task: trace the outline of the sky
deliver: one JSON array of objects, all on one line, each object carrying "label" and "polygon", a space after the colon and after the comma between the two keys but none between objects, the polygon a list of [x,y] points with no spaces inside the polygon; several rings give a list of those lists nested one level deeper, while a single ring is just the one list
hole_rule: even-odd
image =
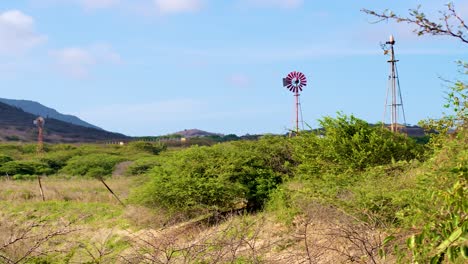
[{"label": "sky", "polygon": [[[104,129],[132,136],[155,136],[193,128],[227,134],[287,133],[294,125],[294,95],[282,86],[282,78],[292,71],[304,72],[309,82],[300,96],[304,123],[316,128],[320,118],[342,112],[374,123],[383,121],[389,66],[380,46],[392,33],[396,40],[395,49],[407,124],[417,124],[418,120],[441,117],[448,83],[444,81],[461,78],[455,61],[468,59],[466,44],[451,37],[416,36],[411,25],[391,22],[374,23],[376,19],[359,11],[364,8],[379,11],[387,9],[403,15],[420,4],[429,17],[436,17],[447,1],[432,0],[420,1],[365,0],[359,1],[270,0],[0,0],[0,98],[35,100],[62,113],[75,115]],[[460,14],[468,19],[468,1],[453,1]]]}]

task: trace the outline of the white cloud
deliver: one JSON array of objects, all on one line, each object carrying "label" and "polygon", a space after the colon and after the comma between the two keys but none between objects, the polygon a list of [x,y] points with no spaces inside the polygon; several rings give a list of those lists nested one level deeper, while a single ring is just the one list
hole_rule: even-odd
[{"label": "white cloud", "polygon": [[46,37],[35,32],[35,23],[33,18],[17,10],[11,10],[0,13],[0,53],[5,54],[13,54],[22,53],[46,41]]},{"label": "white cloud", "polygon": [[79,2],[84,8],[89,9],[98,9],[109,8],[114,7],[120,3],[120,1],[118,0],[79,0]]},{"label": "white cloud", "polygon": [[85,78],[89,76],[92,68],[98,64],[120,64],[122,61],[120,55],[113,51],[111,46],[104,44],[99,44],[83,48],[81,47],[72,47],[51,51],[50,54],[55,60],[56,64],[61,71],[70,76],[76,78]]},{"label": "white cloud", "polygon": [[250,5],[261,7],[271,7],[286,8],[290,9],[295,8],[297,8],[303,5],[304,1],[305,0],[243,0],[245,1]]},{"label": "white cloud", "polygon": [[74,47],[69,48],[65,48],[60,50],[52,51],[51,54],[55,59],[59,69],[70,75],[74,77],[79,78],[87,77],[89,73],[89,68],[96,63],[95,59],[92,56],[87,50],[80,48]]},{"label": "white cloud", "polygon": [[202,8],[204,4],[202,0],[154,0],[154,2],[158,11],[163,14],[172,14],[176,13],[193,12],[198,11]]},{"label": "white cloud", "polygon": [[89,10],[111,8],[115,7],[122,3],[123,0],[29,0],[34,6],[39,7],[47,7],[57,5],[67,5],[69,4],[78,5],[87,10]]}]

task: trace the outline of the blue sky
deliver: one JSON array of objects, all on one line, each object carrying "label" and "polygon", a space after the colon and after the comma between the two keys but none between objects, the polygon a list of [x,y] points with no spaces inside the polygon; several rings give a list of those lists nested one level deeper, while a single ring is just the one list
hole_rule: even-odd
[{"label": "blue sky", "polygon": [[[378,10],[390,9],[400,14],[407,14],[409,9],[420,5],[431,16],[437,15],[437,10],[444,8],[445,1],[397,1],[234,0],[2,0],[0,4],[0,97],[38,101],[63,113],[73,114],[104,129],[134,136],[165,134],[185,129],[195,128],[228,134],[284,133],[293,127],[294,96],[282,86],[282,80],[290,71],[297,70],[307,75],[309,83],[301,96],[304,121],[315,127],[321,117],[341,111],[372,122],[382,121],[389,66],[378,43],[387,40],[390,34],[395,35],[398,66],[407,122],[412,124],[429,117],[439,118],[443,110],[445,83],[439,78],[450,79],[458,78],[455,60],[467,60],[466,45],[447,37],[416,37],[409,25],[390,23],[371,24],[374,19],[359,11],[363,8]],[[468,3],[464,1],[453,1],[463,17],[468,17]]]}]

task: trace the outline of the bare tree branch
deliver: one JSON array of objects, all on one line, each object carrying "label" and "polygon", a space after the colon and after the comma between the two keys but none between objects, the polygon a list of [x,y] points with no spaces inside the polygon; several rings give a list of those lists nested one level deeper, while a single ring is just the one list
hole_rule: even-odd
[{"label": "bare tree branch", "polygon": [[0,258],[3,262],[1,263],[20,263],[27,262],[32,257],[47,254],[47,252],[41,251],[41,247],[50,241],[58,237],[62,237],[78,230],[77,228],[73,228],[74,225],[78,220],[67,222],[62,222],[60,227],[51,225],[43,220],[37,220],[26,224],[14,223],[8,223],[4,222],[0,223],[0,227],[6,230],[9,234],[6,240],[1,241],[0,248]]},{"label": "bare tree branch", "polygon": [[388,10],[379,13],[375,11],[367,9],[361,9],[361,11],[369,15],[376,17],[379,20],[372,22],[375,23],[391,20],[398,22],[396,23],[404,22],[411,25],[415,25],[418,27],[413,31],[419,36],[428,34],[431,35],[435,35],[448,36],[456,38],[463,42],[468,44],[468,27],[455,9],[453,3],[446,4],[447,10],[443,11],[440,11],[441,17],[439,18],[440,22],[435,22],[426,17],[425,13],[420,10],[420,5],[415,9],[410,9],[409,17],[400,16]]}]

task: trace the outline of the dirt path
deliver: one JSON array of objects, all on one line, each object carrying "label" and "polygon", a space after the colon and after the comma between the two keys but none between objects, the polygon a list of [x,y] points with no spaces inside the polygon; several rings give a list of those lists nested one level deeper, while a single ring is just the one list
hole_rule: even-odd
[{"label": "dirt path", "polygon": [[124,176],[127,169],[132,163],[133,165],[133,161],[125,161],[116,165],[116,166],[112,174],[113,177],[118,176]]}]

